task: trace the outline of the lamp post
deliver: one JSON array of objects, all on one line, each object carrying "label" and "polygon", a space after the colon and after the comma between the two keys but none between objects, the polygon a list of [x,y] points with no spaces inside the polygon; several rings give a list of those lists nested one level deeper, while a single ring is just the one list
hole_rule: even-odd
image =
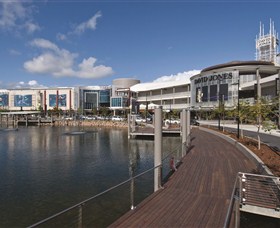
[{"label": "lamp post", "polygon": [[278,78],[276,78],[276,97],[278,94],[278,129],[280,129],[280,79],[279,81],[280,77],[280,70],[278,73]]},{"label": "lamp post", "polygon": [[240,81],[238,78],[238,87],[237,94],[238,92],[237,97],[237,102],[238,100],[237,106],[238,104],[237,109],[238,113],[237,126],[237,137],[239,140],[240,134],[240,106],[239,97],[239,93]]},{"label": "lamp post", "polygon": [[147,95],[147,91],[146,94],[146,104],[145,117],[146,124],[147,124],[147,120],[148,106]]},{"label": "lamp post", "polygon": [[239,117],[240,112],[240,108],[239,95],[240,80],[239,77],[237,83],[233,83],[232,85],[236,85],[238,86],[237,93],[237,114],[238,112],[237,117],[237,137],[239,140],[240,136],[240,115]]}]

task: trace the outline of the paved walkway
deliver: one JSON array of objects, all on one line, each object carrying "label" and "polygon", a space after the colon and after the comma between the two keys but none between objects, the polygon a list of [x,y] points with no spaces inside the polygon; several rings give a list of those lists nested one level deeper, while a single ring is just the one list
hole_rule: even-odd
[{"label": "paved walkway", "polygon": [[[240,124],[240,129],[242,129],[248,131],[257,132],[257,126],[253,125],[245,124]],[[265,132],[261,127],[260,132],[261,133],[269,135],[272,135],[280,137],[280,130],[276,129],[275,131],[274,129],[269,132]],[[218,121],[212,121],[200,120],[202,121],[197,121],[202,125],[207,125],[218,126]],[[237,125],[236,123],[232,123],[232,121],[226,121],[224,125],[224,127],[232,128],[233,129],[237,129]],[[223,121],[221,121],[220,126],[223,127]]]},{"label": "paved walkway", "polygon": [[187,155],[183,158],[182,163],[178,170],[173,174],[171,178],[162,189],[150,196],[134,209],[126,214],[109,227],[223,227],[235,179],[238,172],[256,172],[256,166],[245,156],[232,145],[221,138],[197,128],[193,128],[191,138],[191,148]]},{"label": "paved walkway", "polygon": [[[262,129],[260,129],[260,135],[259,133],[262,142],[266,144],[272,148],[276,151],[280,152],[280,139],[279,141],[280,134],[280,130],[271,130],[270,132],[266,132]],[[243,125],[244,124],[240,125],[240,129],[243,129],[243,135],[257,139],[257,127],[254,125],[249,125],[247,124]],[[226,123],[225,121],[224,127],[225,129],[229,129],[232,131],[237,132],[237,124],[232,124],[232,121],[227,121]],[[216,126],[217,128],[218,124],[217,121],[199,121],[201,125],[208,126],[206,125]],[[223,126],[222,121],[221,123],[221,129]]]}]

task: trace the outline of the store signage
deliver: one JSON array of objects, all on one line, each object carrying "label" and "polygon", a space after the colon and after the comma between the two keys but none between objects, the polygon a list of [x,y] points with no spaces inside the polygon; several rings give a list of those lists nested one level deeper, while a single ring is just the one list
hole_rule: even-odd
[{"label": "store signage", "polygon": [[215,74],[206,76],[204,77],[199,78],[194,80],[194,84],[202,83],[210,81],[219,81],[217,80],[221,81],[227,79],[232,79],[233,75],[232,71],[227,73]]}]

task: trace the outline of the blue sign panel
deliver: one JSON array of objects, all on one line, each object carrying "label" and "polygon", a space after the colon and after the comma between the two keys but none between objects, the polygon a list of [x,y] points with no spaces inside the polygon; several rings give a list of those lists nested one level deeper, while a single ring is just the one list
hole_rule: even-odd
[{"label": "blue sign panel", "polygon": [[8,94],[0,94],[0,107],[3,106],[8,106]]},{"label": "blue sign panel", "polygon": [[58,98],[57,100],[57,95],[55,94],[50,94],[49,97],[49,106],[52,107],[56,107],[57,105],[56,101],[57,102],[58,100],[58,107],[66,107],[66,96],[67,98],[66,94],[60,94],[59,93]]},{"label": "blue sign panel", "polygon": [[14,98],[14,106],[17,107],[31,107],[32,105],[32,95],[15,95]]}]

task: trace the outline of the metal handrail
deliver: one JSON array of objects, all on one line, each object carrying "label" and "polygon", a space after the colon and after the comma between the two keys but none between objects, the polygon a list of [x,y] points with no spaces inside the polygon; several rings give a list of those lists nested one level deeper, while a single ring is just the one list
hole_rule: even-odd
[{"label": "metal handrail", "polygon": [[236,199],[236,191],[239,177],[239,172],[236,177],[233,189],[231,196],[230,202],[229,205],[226,216],[225,222],[223,226],[225,228],[229,227],[229,224],[231,220],[231,216],[233,209],[234,203]]},{"label": "metal handrail", "polygon": [[[266,196],[267,191],[278,191],[274,194],[275,198],[271,200],[276,203],[269,205],[270,207],[276,210],[280,210],[280,179],[279,177],[264,175],[257,174],[243,173],[239,172],[237,175],[231,197],[227,212],[226,218],[223,227],[226,228],[230,226],[231,217],[234,209],[234,203],[238,200],[238,210],[240,210],[240,207],[247,205],[255,206],[257,203],[261,207],[266,208],[268,205],[263,202],[266,202]],[[243,184],[249,182],[251,183],[255,181],[261,187],[257,189],[255,184],[253,188],[248,188]],[[244,195],[244,192],[252,197],[253,201],[244,199],[242,199],[242,192]],[[256,178],[252,182],[248,181],[249,178]],[[260,191],[263,187],[262,184],[266,187],[264,190]],[[239,187],[239,195],[236,193]],[[257,197],[254,197],[254,193],[257,193]],[[239,226],[235,223],[235,227]],[[238,222],[239,218],[235,221]],[[239,211],[236,211],[237,215]],[[271,181],[267,181],[267,179]]]},{"label": "metal handrail", "polygon": [[[243,173],[242,176],[242,180],[240,183],[241,189],[243,189],[242,193],[241,202],[242,205],[246,205],[257,206],[265,208],[271,208],[277,210],[279,210],[280,206],[280,188],[279,190],[280,182],[280,177],[261,175],[253,174],[249,174]],[[268,199],[267,193],[270,193]]]},{"label": "metal handrail", "polygon": [[[49,217],[27,227],[30,228],[36,227],[45,223],[61,215],[66,213],[75,208],[77,208],[92,200],[121,186],[132,181],[137,178],[155,169],[163,167],[161,166],[163,165],[158,165],[143,172],[128,179],[106,190],[93,196],[70,207]],[[132,208],[134,208],[133,206]]]}]

